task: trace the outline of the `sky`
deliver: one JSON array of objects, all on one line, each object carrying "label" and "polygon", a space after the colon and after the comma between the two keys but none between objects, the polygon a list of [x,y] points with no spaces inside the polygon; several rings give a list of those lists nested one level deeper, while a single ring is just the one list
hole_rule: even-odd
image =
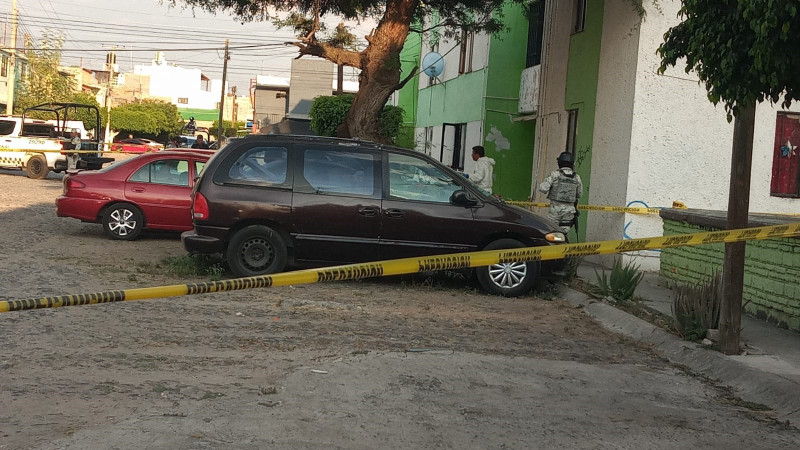
[{"label": "sky", "polygon": [[[225,38],[230,38],[230,58],[228,68],[228,86],[237,86],[240,95],[247,93],[251,80],[259,74],[289,78],[291,61],[297,54],[297,47],[283,45],[296,37],[291,29],[277,30],[268,22],[242,23],[226,13],[220,12],[214,14],[182,7],[170,7],[168,1],[150,0],[16,0],[20,18],[19,40],[25,34],[31,35],[34,41],[38,41],[45,30],[62,32],[65,39],[62,56],[62,65],[81,65],[88,68],[102,70],[108,52],[115,49],[120,72],[132,72],[134,65],[149,65],[159,50],[164,51],[167,62],[188,68],[200,68],[208,77],[222,79]],[[10,46],[10,30],[11,0],[0,0],[0,27],[5,33],[2,47]],[[375,23],[347,23],[362,42]],[[346,70],[345,80],[356,80],[354,70]],[[339,21],[331,17],[327,22],[334,26]]]}]

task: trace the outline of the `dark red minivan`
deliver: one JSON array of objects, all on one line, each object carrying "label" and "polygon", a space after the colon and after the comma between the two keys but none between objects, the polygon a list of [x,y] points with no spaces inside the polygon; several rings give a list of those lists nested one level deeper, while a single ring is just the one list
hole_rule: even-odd
[{"label": "dark red minivan", "polygon": [[[486,194],[462,176],[424,154],[409,150],[354,140],[288,135],[253,135],[226,146],[210,159],[193,191],[194,230],[182,234],[184,247],[191,253],[222,253],[235,275],[250,276],[283,271],[287,265],[330,265],[483,250],[551,245],[565,242],[565,237],[554,223],[545,218]],[[531,289],[540,270],[538,262],[519,262],[477,269],[477,276],[483,288],[491,293],[512,296],[525,294]]]}]

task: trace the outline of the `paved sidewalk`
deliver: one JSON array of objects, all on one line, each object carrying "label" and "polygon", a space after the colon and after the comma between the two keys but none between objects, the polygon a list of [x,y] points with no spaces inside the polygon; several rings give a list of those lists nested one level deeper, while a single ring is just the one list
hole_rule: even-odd
[{"label": "paved sidewalk", "polygon": [[[684,345],[677,362],[689,365],[692,369],[729,384],[738,389],[744,399],[765,404],[774,408],[784,417],[800,423],[800,337],[800,333],[778,328],[769,323],[746,316],[742,317],[742,339],[746,345],[744,353],[738,356],[727,356],[715,351],[703,349],[695,344]],[[657,273],[646,273],[635,294],[645,299],[645,305],[671,316],[673,293]],[[636,337],[629,327],[630,317],[624,317],[606,311],[599,320],[610,327]],[[656,344],[668,356],[681,345],[665,337],[653,339],[645,335],[644,339]],[[600,266],[584,263],[578,270],[579,278],[591,283],[596,283],[595,270],[601,270]],[[576,291],[571,291],[568,299],[574,303],[589,304],[591,300],[580,298]],[[691,355],[685,352],[691,347]]]}]

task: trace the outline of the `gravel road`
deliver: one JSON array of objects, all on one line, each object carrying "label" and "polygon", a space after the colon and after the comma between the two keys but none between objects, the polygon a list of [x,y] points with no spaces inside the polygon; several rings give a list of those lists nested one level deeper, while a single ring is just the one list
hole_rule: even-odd
[{"label": "gravel road", "polygon": [[[123,448],[359,448],[799,448],[798,430],[770,419],[769,412],[754,411],[722,389],[668,364],[650,349],[606,330],[564,301],[530,297],[514,299],[493,298],[446,277],[408,277],[374,281],[322,284],[4,314],[0,315],[0,338],[5,345],[0,360],[0,449]],[[21,172],[0,171],[0,300],[180,283],[185,281],[164,270],[164,258],[184,255],[177,233],[146,233],[134,243],[108,240],[99,226],[56,216],[54,201],[62,187],[58,175],[41,181],[26,179]]]}]

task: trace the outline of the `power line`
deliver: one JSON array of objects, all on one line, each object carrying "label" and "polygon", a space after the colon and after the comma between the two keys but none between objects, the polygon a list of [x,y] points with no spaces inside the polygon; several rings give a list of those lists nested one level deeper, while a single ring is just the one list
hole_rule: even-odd
[{"label": "power line", "polygon": [[[199,48],[161,48],[139,49],[127,49],[124,51],[135,52],[147,52],[170,51],[208,51],[224,49],[224,47],[201,47]],[[82,51],[87,52],[108,52],[109,48],[101,49],[58,49],[41,47],[43,48],[29,48],[25,50],[36,51],[59,50],[63,52],[78,52]],[[258,44],[254,45],[246,45],[234,47],[230,49],[236,49],[259,48],[278,46],[285,46],[285,44]],[[11,47],[0,47],[0,50],[11,50]]]}]

